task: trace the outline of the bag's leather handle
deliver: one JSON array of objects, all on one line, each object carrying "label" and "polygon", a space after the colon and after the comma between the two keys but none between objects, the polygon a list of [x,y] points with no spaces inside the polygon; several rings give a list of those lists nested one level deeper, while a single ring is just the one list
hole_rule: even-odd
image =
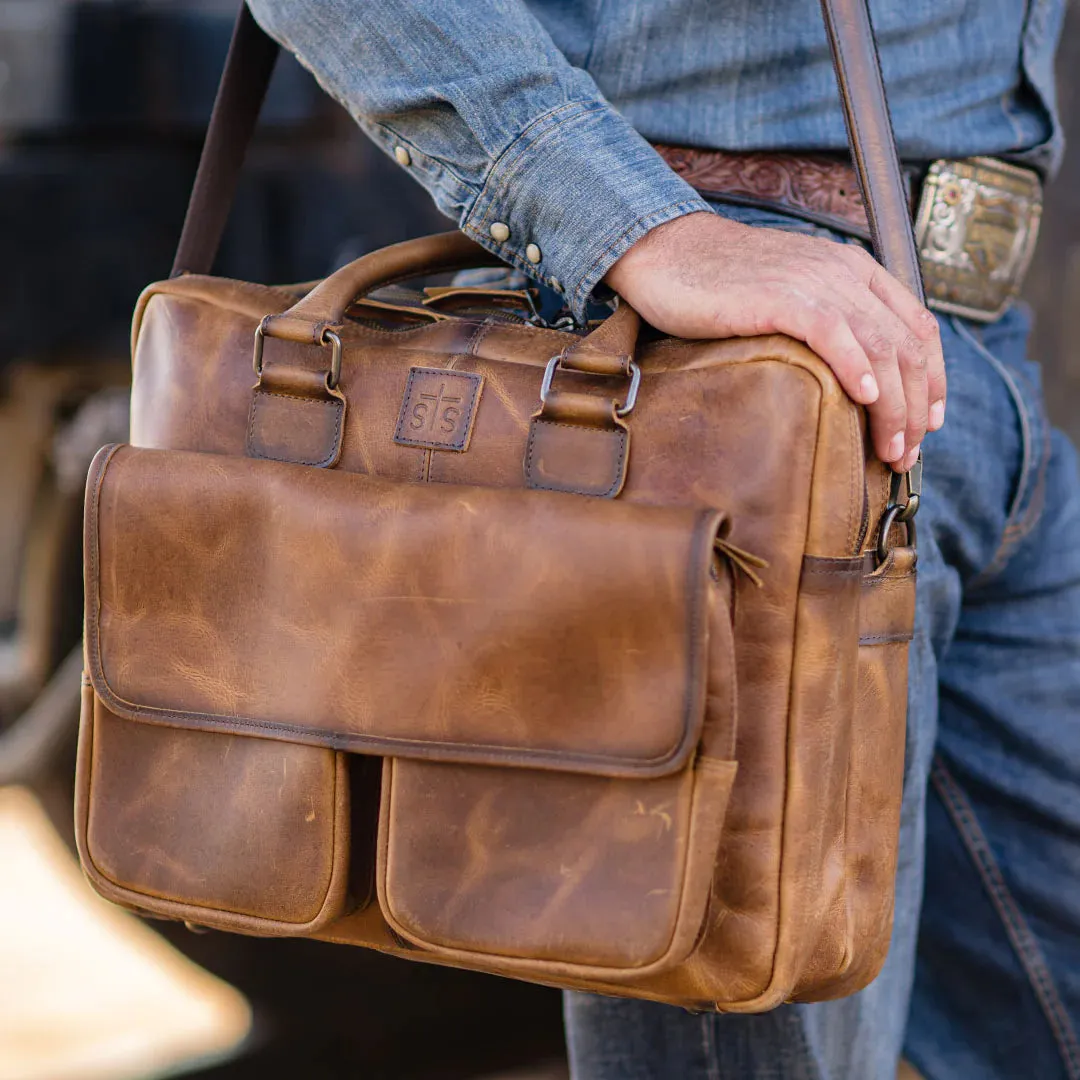
[{"label": "bag's leather handle", "polygon": [[498,262],[496,257],[458,230],[401,242],[365,255],[346,265],[322,281],[286,313],[268,317],[264,328],[274,336],[306,343],[318,343],[324,328],[339,326],[344,320],[346,310],[353,301],[382,286],[420,276],[490,265]]},{"label": "bag's leather handle", "polygon": [[[909,209],[896,150],[866,0],[821,0],[853,154],[878,259],[920,297],[923,293]],[[264,33],[242,3],[215,103],[172,273],[209,273],[235,192],[244,156],[280,47]],[[340,287],[323,292],[318,303],[329,321],[338,321],[352,296],[341,302],[346,280],[359,282],[357,293],[378,283],[385,260],[368,263],[367,256],[328,279],[340,278]],[[466,250],[445,237],[437,237],[430,251],[435,264],[415,267],[414,273],[450,268],[445,261]],[[403,258],[412,266],[426,248],[403,245],[395,259]]]},{"label": "bag's leather handle", "polygon": [[[262,331],[271,336],[306,344],[322,344],[326,330],[339,329],[349,304],[378,287],[421,275],[490,265],[495,257],[458,230],[402,242],[361,257],[329,276],[285,313],[267,316],[262,322]],[[620,303],[615,312],[583,339],[574,338],[561,355],[563,367],[601,375],[628,373],[634,352],[640,321],[636,312],[625,303]]]}]

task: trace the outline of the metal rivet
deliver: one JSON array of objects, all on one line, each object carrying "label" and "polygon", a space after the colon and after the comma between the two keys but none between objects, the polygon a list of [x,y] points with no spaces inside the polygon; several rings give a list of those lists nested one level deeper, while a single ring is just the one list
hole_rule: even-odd
[{"label": "metal rivet", "polygon": [[556,291],[562,291],[562,285],[558,278],[552,277],[549,282],[551,288]]},{"label": "metal rivet", "polygon": [[411,155],[407,148],[401,145],[395,146],[394,155],[398,163],[404,167],[411,166]]},{"label": "metal rivet", "polygon": [[510,237],[510,229],[504,222],[495,222],[490,226],[489,231],[493,239],[501,243],[506,242]]},{"label": "metal rivet", "polygon": [[531,243],[526,246],[525,252],[527,259],[534,264],[540,264],[542,257],[542,253],[540,248],[535,243]]}]

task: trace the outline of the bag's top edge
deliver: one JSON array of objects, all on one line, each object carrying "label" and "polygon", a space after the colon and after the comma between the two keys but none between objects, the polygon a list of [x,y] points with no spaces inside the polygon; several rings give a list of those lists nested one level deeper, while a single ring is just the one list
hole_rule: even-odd
[{"label": "bag's top edge", "polygon": [[713,545],[722,515],[541,492],[390,483],[352,474],[218,455],[112,447],[99,452],[88,478],[86,523],[87,667],[95,691],[109,711],[129,720],[302,743],[358,753],[627,776],[665,775],[688,765],[703,725]]},{"label": "bag's top edge", "polygon": [[[781,360],[811,372],[823,384],[836,383],[828,366],[803,343],[779,333],[761,336],[692,341],[664,337],[644,342],[637,358],[648,374],[676,373],[690,368],[768,359]],[[206,305],[249,322],[252,334],[264,315],[284,313],[298,298],[289,286],[271,286],[203,275],[185,275],[152,283],[144,289],[135,308],[131,336],[131,357],[137,356],[139,338],[149,302],[154,298],[179,300]],[[480,316],[452,314],[434,323],[391,329],[373,327],[349,320],[340,331],[347,348],[367,343],[384,346],[389,342],[403,346],[453,352],[461,351],[454,345],[446,345],[458,324],[470,326],[485,322]],[[504,323],[497,326],[499,336],[509,335],[520,348],[499,358],[542,367],[553,351],[561,351],[572,338],[566,331],[526,324]],[[673,350],[686,353],[674,362]]]}]

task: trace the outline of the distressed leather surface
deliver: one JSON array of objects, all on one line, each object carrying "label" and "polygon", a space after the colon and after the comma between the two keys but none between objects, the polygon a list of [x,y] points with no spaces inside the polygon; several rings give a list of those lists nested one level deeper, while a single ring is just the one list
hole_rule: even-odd
[{"label": "distressed leather surface", "polygon": [[[344,315],[354,283],[373,288],[429,257],[425,251],[378,253],[345,270],[300,315],[294,292],[190,275],[148,288],[135,315],[132,442],[139,447],[216,455],[224,491],[235,465],[302,475],[305,493],[268,483],[246,500],[290,507],[251,537],[247,586],[262,599],[258,616],[235,614],[242,583],[215,576],[214,559],[233,566],[227,547],[169,565],[153,559],[167,524],[128,521],[148,551],[117,553],[159,576],[147,595],[199,595],[209,607],[201,664],[187,679],[168,667],[160,627],[144,641],[127,600],[128,635],[103,665],[110,681],[160,695],[143,702],[187,715],[158,722],[132,708],[117,720],[161,742],[154,759],[168,763],[170,741],[197,729],[207,742],[202,783],[229,781],[209,744],[246,737],[206,723],[204,704],[220,697],[219,715],[255,712],[322,732],[303,749],[331,755],[332,734],[397,735],[422,722],[424,738],[406,752],[367,745],[384,758],[382,780],[357,781],[364,801],[380,786],[376,851],[351,838],[349,880],[374,878],[376,901],[351,900],[314,935],[422,959],[703,1008],[756,1012],[792,998],[819,999],[858,989],[880,968],[889,937],[903,750],[907,644],[913,611],[914,557],[904,548],[875,570],[876,528],[888,496],[888,474],[866,452],[863,416],[811,351],[783,337],[700,342],[633,336],[632,319],[616,319],[556,376],[556,392],[595,397],[597,417],[626,399],[626,354],[642,371],[621,491],[614,500],[526,490],[526,455],[545,365],[581,339],[458,306],[427,326],[402,318],[400,331],[362,324]],[[381,714],[378,730],[339,703],[375,693],[355,655],[339,652],[329,667],[292,626],[292,646],[349,691],[330,708],[327,688],[287,664],[288,680],[250,647],[282,648],[262,626],[309,595],[320,648],[339,651],[357,616],[327,633],[332,608],[355,613],[364,575],[341,569],[365,556],[335,516],[310,533],[302,555],[283,556],[273,548],[283,521],[311,523],[321,484],[369,477],[442,497],[458,484],[492,496],[583,507],[540,535],[510,510],[498,517],[501,534],[513,535],[517,559],[479,561],[492,591],[534,585],[529,618],[558,618],[539,582],[599,591],[589,627],[570,621],[573,650],[546,669],[547,716],[505,729],[514,751],[497,760],[468,757],[484,744],[482,712]],[[660,588],[632,554],[639,526],[611,527],[602,545],[574,538],[610,509],[631,513],[648,507],[680,508],[684,524],[705,510],[726,516],[729,542],[766,559],[760,586],[725,565],[708,593],[704,706],[690,756],[673,758],[663,775],[568,763],[580,748],[643,756],[671,746],[673,705],[646,721],[626,691],[643,672],[660,672],[656,701],[673,693],[670,635],[636,628],[640,589]],[[292,309],[266,358],[276,369],[325,374],[326,352],[309,345],[330,322],[344,344],[340,391],[347,404],[339,456],[332,470],[245,460],[252,397],[251,342],[260,319]],[[412,368],[474,373],[483,379],[465,451],[395,442]],[[430,536],[415,555],[429,574],[442,574],[464,562],[453,546],[473,527],[461,518],[447,541]],[[606,703],[586,674],[599,653],[613,661],[622,634],[634,636]],[[558,457],[565,470],[581,455],[582,484],[610,469],[610,457],[588,458],[583,439]],[[116,899],[166,914],[185,901],[178,881],[172,901],[133,891]],[[243,926],[204,909],[195,920],[254,933],[287,932],[250,917]],[[91,808],[98,798],[86,754],[80,759],[80,798]],[[90,741],[105,700],[89,692],[83,722]],[[401,644],[418,660],[433,655],[430,637],[418,632]],[[414,667],[393,692],[406,701],[426,677]],[[452,758],[429,751],[452,728],[460,740]],[[273,750],[301,738],[280,728],[258,742]],[[120,802],[130,767],[118,756],[112,788]],[[216,827],[242,832],[246,817],[230,811]],[[172,512],[182,534],[204,511]],[[200,633],[187,627],[183,647],[198,655]],[[538,768],[523,747],[558,754]],[[449,239],[440,266],[465,257]],[[556,551],[573,570],[551,576]],[[170,497],[164,475],[149,496]],[[294,450],[302,458],[308,436],[298,430]],[[289,428],[275,434],[288,457]],[[100,579],[119,598],[126,585]],[[634,718],[623,732],[616,713]],[[166,784],[159,797],[180,800]]]},{"label": "distressed leather surface", "polygon": [[83,707],[94,712],[93,722],[81,725],[80,756],[86,790],[76,805],[80,858],[93,885],[108,898],[199,923],[209,918],[226,928],[258,928],[266,934],[311,933],[344,911],[350,846],[349,787],[343,755],[315,747],[173,729],[165,740],[152,726],[131,723],[110,713],[86,686]]},{"label": "distressed leather surface", "polygon": [[[385,765],[377,883],[382,910],[393,929],[408,941],[464,961],[497,957],[509,974],[620,978],[646,970],[667,971],[685,959],[696,943],[706,910],[727,800],[737,768],[734,762],[702,759],[696,768],[651,781],[538,773],[523,777],[507,770],[453,768],[392,759]],[[458,827],[431,828],[433,809]]]},{"label": "distressed leather surface", "polygon": [[[721,513],[700,510],[638,506],[522,491],[392,484],[368,477],[253,460],[115,446],[101,450],[89,472],[86,520],[86,650],[91,684],[113,712],[134,720],[403,757],[531,766],[612,775],[662,775],[684,767],[699,743],[704,711],[710,603]],[[733,680],[730,664],[711,679]]]}]

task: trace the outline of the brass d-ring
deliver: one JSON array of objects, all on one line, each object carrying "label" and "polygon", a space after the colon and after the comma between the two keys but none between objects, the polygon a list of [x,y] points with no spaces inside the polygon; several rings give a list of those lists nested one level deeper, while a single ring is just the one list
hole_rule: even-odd
[{"label": "brass d-ring", "polygon": [[[327,379],[327,389],[335,390],[340,380],[343,348],[340,336],[332,329],[324,326],[320,338],[320,344],[331,347],[331,364]],[[263,367],[263,353],[267,322],[273,316],[267,315],[260,322],[255,332],[253,355],[253,367],[255,375],[261,379]]]},{"label": "brass d-ring", "polygon": [[[626,399],[622,404],[616,404],[615,415],[620,419],[628,417],[636,405],[641,379],[641,369],[636,362],[630,360],[628,366],[630,385]],[[563,354],[556,354],[550,358],[547,363],[541,384],[540,397],[541,406],[546,405],[555,373],[560,367]]]},{"label": "brass d-ring", "polygon": [[260,322],[255,332],[253,356],[253,367],[255,375],[260,378],[262,374],[263,360],[263,351],[266,322],[272,316],[266,315]]},{"label": "brass d-ring", "polygon": [[331,361],[331,369],[327,379],[327,387],[331,390],[336,389],[340,379],[342,363],[342,342],[340,336],[334,331],[328,328],[324,328],[321,337],[322,345],[330,344],[332,348]]},{"label": "brass d-ring", "polygon": [[908,546],[916,546],[916,528],[913,511],[909,513],[909,505],[892,504],[885,511],[881,520],[877,546],[877,555],[880,562],[884,562],[887,558],[891,549],[888,542],[889,534],[894,526],[902,523],[906,528]]},{"label": "brass d-ring", "polygon": [[616,408],[616,416],[621,419],[630,415],[636,405],[641,379],[641,369],[632,359],[629,363],[629,369],[631,376],[631,384],[625,402],[620,406]]}]

